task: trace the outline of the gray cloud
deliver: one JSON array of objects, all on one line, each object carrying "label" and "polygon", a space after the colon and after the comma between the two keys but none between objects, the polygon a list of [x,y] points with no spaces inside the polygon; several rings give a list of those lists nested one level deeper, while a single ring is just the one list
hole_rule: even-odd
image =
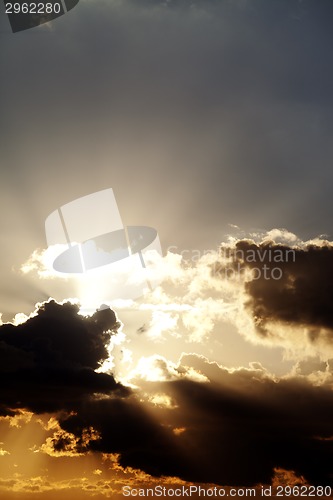
[{"label": "gray cloud", "polygon": [[[245,268],[260,270],[255,272],[255,279],[250,279],[245,285],[245,289],[249,297],[246,304],[251,311],[257,325],[258,331],[265,335],[265,324],[272,322],[281,322],[288,326],[306,326],[311,328],[310,340],[316,342],[321,335],[325,335],[327,341],[331,342],[331,334],[333,327],[332,305],[333,287],[333,247],[328,243],[321,245],[309,244],[302,248],[294,248],[269,242],[259,244],[245,240],[237,241],[236,248],[229,253],[234,254],[232,265],[237,267],[238,263]],[[275,268],[279,271],[272,277],[269,273],[268,280],[264,272],[265,265],[270,271]]]}]

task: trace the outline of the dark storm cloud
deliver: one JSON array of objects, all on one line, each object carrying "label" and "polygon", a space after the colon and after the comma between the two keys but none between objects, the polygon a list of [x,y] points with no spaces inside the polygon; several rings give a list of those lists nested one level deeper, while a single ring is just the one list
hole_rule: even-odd
[{"label": "dark storm cloud", "polygon": [[124,395],[128,392],[109,375],[95,372],[101,362],[108,357],[106,346],[112,334],[116,333],[120,325],[114,312],[109,309],[98,311],[91,317],[83,317],[78,314],[78,306],[68,303],[61,305],[52,300],[41,305],[35,315],[19,326],[5,324],[0,327],[1,410],[2,414],[11,413],[17,408],[26,408],[39,413],[72,409],[96,392],[109,393],[117,392]]},{"label": "dark storm cloud", "polygon": [[[245,371],[240,373],[228,374],[221,372],[219,383],[213,385],[197,384],[187,381],[176,382],[173,389],[185,412],[179,420],[189,430],[180,436],[183,442],[202,464],[201,478],[207,481],[219,481],[223,484],[250,484],[270,482],[273,468],[280,466],[302,475],[312,484],[332,484],[332,474],[333,442],[318,439],[319,436],[326,438],[332,436],[333,397],[331,389],[313,387],[309,384],[294,380],[277,382],[261,377],[259,373]],[[200,471],[196,479],[200,480]]]},{"label": "dark storm cloud", "polygon": [[91,442],[89,446],[90,450],[106,453],[121,453],[119,463],[124,467],[129,466],[140,469],[155,476],[180,474],[182,477],[186,474],[194,479],[194,470],[188,462],[186,451],[178,446],[176,437],[169,428],[164,426],[164,421],[158,421],[149,414],[143,405],[133,398],[121,399],[107,399],[89,402],[85,405],[84,410],[76,415],[68,417],[60,421],[61,427],[66,431],[81,437],[85,429],[91,426],[101,435],[101,439]]},{"label": "dark storm cloud", "polygon": [[[259,332],[264,335],[268,333],[265,327],[268,322],[280,322],[290,326],[309,326],[309,340],[314,342],[324,335],[326,340],[331,343],[333,339],[333,247],[328,243],[321,246],[310,244],[300,248],[294,248],[269,242],[258,244],[247,240],[237,241],[235,249],[229,249],[229,255],[234,269],[252,269],[255,277],[244,284],[248,297],[246,304],[254,318]],[[321,329],[328,329],[324,334]]]},{"label": "dark storm cloud", "polygon": [[[88,445],[85,437],[93,427],[102,437],[90,443],[91,450],[97,451],[122,453],[121,463],[131,463],[139,466],[155,475],[171,473],[177,463],[180,471],[184,469],[181,465],[182,456],[178,451],[172,432],[153,420],[145,411],[137,399],[131,395],[131,391],[115,381],[114,377],[105,373],[98,373],[94,371],[108,355],[106,347],[111,335],[116,333],[120,325],[114,312],[108,308],[100,310],[90,317],[83,317],[78,314],[79,307],[70,303],[59,304],[52,300],[41,305],[36,315],[20,326],[5,324],[0,327],[0,415],[14,415],[16,411],[23,408],[37,413],[76,413],[60,422],[63,429],[80,437],[72,452],[82,452]],[[54,452],[59,452],[67,448],[71,437],[60,432],[53,439]]]},{"label": "dark storm cloud", "polygon": [[[302,475],[312,484],[332,484],[333,480],[333,424],[333,393],[330,387],[315,387],[305,380],[296,378],[277,381],[269,377],[261,367],[255,365],[250,369],[227,370],[196,355],[184,355],[181,361],[184,367],[192,366],[212,380],[206,383],[199,383],[184,379],[171,382],[156,383],[142,382],[142,388],[147,393],[168,394],[177,404],[173,409],[159,408],[152,409],[155,419],[147,416],[131,399],[90,402],[83,415],[71,416],[61,422],[63,429],[80,437],[84,429],[91,425],[101,434],[102,440],[90,442],[90,449],[110,453],[121,453],[120,465],[135,467],[154,475],[168,475],[177,476],[186,480],[227,485],[252,485],[271,482],[276,466],[295,471],[297,475]],[[186,429],[177,436],[169,431],[169,427]],[[163,428],[157,422],[164,423]]]},{"label": "dark storm cloud", "polygon": [[52,300],[41,305],[38,310],[37,315],[33,316],[26,322],[15,327],[11,324],[5,324],[0,327],[0,339],[6,344],[21,349],[27,353],[33,352],[37,366],[68,366],[87,367],[93,369],[98,368],[99,362],[105,360],[108,356],[106,345],[110,337],[109,329],[113,335],[120,326],[115,314],[111,309],[105,309],[98,311],[90,317],[84,317],[78,314],[79,306],[68,302],[62,305]]}]

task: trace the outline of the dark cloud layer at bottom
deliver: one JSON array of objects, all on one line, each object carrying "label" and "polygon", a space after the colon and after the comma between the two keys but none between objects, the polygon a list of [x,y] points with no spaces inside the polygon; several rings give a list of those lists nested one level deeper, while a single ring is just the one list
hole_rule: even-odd
[{"label": "dark cloud layer at bottom", "polygon": [[[106,358],[105,343],[119,326],[114,313],[110,310],[98,311],[90,318],[79,317],[77,306],[50,302],[42,305],[37,315],[18,327],[3,325],[0,330],[2,360],[12,355],[13,365],[2,363],[1,404],[2,414],[14,414],[18,408],[25,408],[38,413],[51,412],[62,413],[60,424],[62,429],[81,438],[86,429],[94,429],[100,437],[87,443],[85,450],[120,454],[120,464],[140,469],[155,476],[176,476],[189,481],[206,482],[227,485],[251,485],[271,482],[275,466],[293,470],[312,484],[333,484],[333,394],[329,385],[316,387],[303,378],[274,380],[259,367],[229,371],[196,355],[183,356],[179,380],[155,383],[138,381],[143,391],[149,394],[162,393],[170,396],[177,404],[172,407],[154,408],[140,402],[136,394],[115,381],[111,375],[95,372],[99,361]],[[182,377],[188,366],[205,375],[209,381],[198,383]],[[59,452],[67,443],[54,440],[54,448]],[[177,428],[184,429],[181,433],[172,432]]]}]

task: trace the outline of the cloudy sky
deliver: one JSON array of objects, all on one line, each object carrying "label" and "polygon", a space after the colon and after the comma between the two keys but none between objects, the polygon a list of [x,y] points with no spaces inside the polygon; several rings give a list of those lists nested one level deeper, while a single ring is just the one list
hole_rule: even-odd
[{"label": "cloudy sky", "polygon": [[[332,141],[332,1],[324,0],[82,0],[67,14],[33,29],[12,33],[3,2],[0,6],[0,129],[1,209],[0,356],[1,385],[0,408],[0,490],[2,498],[77,498],[123,498],[122,487],[239,487],[333,484],[333,344]],[[148,226],[158,229],[163,255],[155,261],[154,274],[160,285],[142,297],[129,299],[116,291],[112,271],[82,276],[58,276],[49,265],[54,249],[47,249],[44,223],[49,214],[70,201],[112,187],[124,225]],[[94,312],[102,303],[110,308]]]}]

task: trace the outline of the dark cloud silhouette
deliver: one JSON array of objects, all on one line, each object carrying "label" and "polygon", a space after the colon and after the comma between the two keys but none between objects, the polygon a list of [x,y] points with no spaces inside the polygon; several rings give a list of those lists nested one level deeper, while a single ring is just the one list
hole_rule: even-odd
[{"label": "dark cloud silhouette", "polygon": [[[70,303],[59,304],[52,300],[41,305],[35,315],[19,326],[5,324],[0,327],[0,371],[2,375],[0,385],[1,390],[0,411],[1,415],[14,415],[16,410],[24,408],[37,413],[54,413],[68,415],[60,421],[63,429],[79,437],[72,450],[80,453],[86,450],[121,453],[121,463],[130,463],[154,474],[169,474],[175,470],[186,470],[186,466],[180,465],[183,459],[177,448],[174,435],[146,413],[136,397],[131,397],[132,391],[116,382],[112,375],[94,372],[108,356],[106,347],[111,335],[116,333],[120,325],[113,310],[103,307],[90,317],[84,317],[78,314],[79,307]],[[59,433],[52,441],[55,453],[67,449],[71,438],[66,434]],[[89,442],[87,436],[88,429],[95,429],[102,438]]]},{"label": "dark cloud silhouette", "polygon": [[[278,244],[273,242],[255,243],[249,240],[239,240],[234,248],[222,249],[225,256],[229,258],[228,269],[242,272],[246,269],[253,269],[253,278],[245,282],[245,289],[248,295],[247,306],[254,318],[259,334],[268,335],[267,323],[282,322],[286,325],[297,326],[306,326],[310,328],[309,339],[312,343],[322,337],[328,342],[332,342],[333,338],[333,248],[328,242],[322,245],[308,244],[301,248]],[[216,270],[223,276],[226,266],[220,263]],[[324,333],[320,329],[327,329]]]},{"label": "dark cloud silhouette", "polygon": [[333,419],[333,395],[330,387],[316,387],[303,378],[292,378],[277,381],[267,375],[263,369],[255,366],[250,369],[228,370],[195,355],[188,355],[182,358],[183,365],[195,367],[214,381],[207,383],[199,383],[188,380],[181,380],[159,384],[145,383],[144,389],[150,391],[158,390],[171,396],[177,401],[177,407],[168,413],[168,418],[175,427],[187,429],[178,436],[178,446],[182,449],[186,449],[188,457],[194,457],[197,466],[192,462],[191,473],[175,467],[173,473],[191,481],[195,475],[196,481],[215,482],[222,484],[253,485],[257,483],[269,483],[273,477],[273,468],[280,467],[304,476],[312,484],[333,484]]},{"label": "dark cloud silhouette", "polygon": [[50,366],[87,367],[94,369],[98,368],[100,362],[106,359],[108,355],[106,345],[110,338],[110,334],[116,333],[120,325],[114,312],[109,309],[100,310],[90,317],[84,317],[78,314],[79,306],[68,302],[62,305],[52,300],[41,305],[38,310],[37,314],[21,325],[3,324],[0,329],[0,340],[9,346],[19,349],[28,354],[33,353],[36,366],[40,367],[44,365]]},{"label": "dark cloud silhouette", "polygon": [[110,393],[116,391],[123,394],[128,392],[109,375],[95,372],[101,362],[107,358],[108,354],[106,347],[111,335],[116,333],[120,325],[114,312],[108,308],[97,312],[89,318],[78,315],[79,307],[70,303],[59,304],[52,300],[41,305],[36,314],[21,325],[4,324],[0,328],[0,372],[2,372],[1,383],[1,414],[11,413],[15,408],[28,408],[38,413],[74,409],[80,402],[96,392]]},{"label": "dark cloud silhouette", "polygon": [[124,399],[114,398],[88,402],[85,406],[83,411],[60,420],[61,427],[66,431],[81,437],[85,430],[91,426],[101,435],[101,439],[89,443],[90,450],[106,453],[120,453],[119,463],[124,467],[129,466],[137,468],[155,476],[168,475],[177,475],[191,477],[194,481],[195,473],[189,462],[186,452],[179,447],[176,438],[171,429],[164,425],[164,422],[153,418],[138,401],[135,397]]}]

